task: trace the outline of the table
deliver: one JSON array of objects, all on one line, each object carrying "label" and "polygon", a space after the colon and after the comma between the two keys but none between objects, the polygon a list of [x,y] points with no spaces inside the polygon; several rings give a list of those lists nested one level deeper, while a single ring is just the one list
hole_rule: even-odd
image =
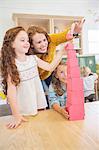
[{"label": "table", "polygon": [[7,129],[5,125],[8,120],[9,120],[10,116],[2,117],[0,117],[0,150],[99,150],[99,101],[95,101],[97,102],[87,103],[85,105],[85,118],[84,120],[76,121],[71,121],[67,120],[62,116],[58,113],[53,110],[46,110],[40,111],[38,115],[34,117],[29,117],[29,122],[23,123],[19,128],[15,129]]}]

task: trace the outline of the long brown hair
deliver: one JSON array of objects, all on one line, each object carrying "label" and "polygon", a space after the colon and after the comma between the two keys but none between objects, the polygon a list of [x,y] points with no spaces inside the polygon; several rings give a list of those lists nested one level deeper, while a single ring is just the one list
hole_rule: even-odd
[{"label": "long brown hair", "polygon": [[[48,47],[51,40],[45,29],[41,27],[37,26],[30,26],[27,31],[29,38],[30,48],[28,53],[26,54],[38,54],[38,52],[36,52],[36,51],[33,47],[33,39],[32,39],[35,34],[37,33],[44,34],[47,39],[48,43]],[[41,54],[44,55],[46,54]]]},{"label": "long brown hair", "polygon": [[25,31],[23,27],[15,27],[10,29],[5,33],[5,34],[2,47],[1,50],[1,74],[3,78],[3,82],[2,80],[3,85],[4,93],[7,94],[7,86],[8,74],[11,78],[11,82],[17,86],[20,82],[19,74],[17,68],[16,64],[15,63],[16,54],[13,47],[12,48],[12,43],[13,43],[17,35],[20,31]]},{"label": "long brown hair", "polygon": [[61,61],[55,70],[52,75],[52,79],[51,83],[52,81],[52,85],[54,89],[54,91],[55,91],[57,95],[61,96],[65,93],[63,92],[67,92],[63,90],[61,82],[56,76],[57,72],[57,69],[59,65],[65,65],[66,67],[66,62],[62,61]]}]

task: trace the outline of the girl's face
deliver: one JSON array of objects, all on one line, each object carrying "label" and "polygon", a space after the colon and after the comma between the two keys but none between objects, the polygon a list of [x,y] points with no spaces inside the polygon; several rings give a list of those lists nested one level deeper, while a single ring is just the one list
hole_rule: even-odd
[{"label": "girl's face", "polygon": [[57,68],[56,76],[61,82],[66,83],[67,83],[67,66],[65,65],[59,65]]},{"label": "girl's face", "polygon": [[24,31],[20,31],[17,35],[13,43],[12,47],[15,48],[15,52],[17,55],[20,54],[24,54],[28,52],[30,45],[28,36],[26,32]]},{"label": "girl's face", "polygon": [[33,35],[32,40],[33,47],[38,53],[42,53],[42,54],[47,52],[48,45],[48,41],[46,37],[43,33],[35,33],[37,34]]}]

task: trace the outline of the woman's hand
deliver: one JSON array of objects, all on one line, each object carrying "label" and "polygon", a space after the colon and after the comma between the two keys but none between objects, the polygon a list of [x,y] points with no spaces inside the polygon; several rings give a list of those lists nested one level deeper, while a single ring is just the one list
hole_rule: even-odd
[{"label": "woman's hand", "polygon": [[67,33],[66,38],[68,40],[69,40],[73,39],[73,35],[74,37],[78,35],[80,34],[78,33],[81,33],[83,25],[85,21],[84,17],[82,20],[78,22],[74,22],[71,26],[71,28],[69,32]]},{"label": "woman's hand", "polygon": [[12,128],[16,128],[21,125],[22,122],[26,122],[28,120],[21,115],[17,115],[19,116],[12,116],[11,120],[12,119],[7,125],[7,128],[12,129]]},{"label": "woman's hand", "polygon": [[[83,25],[85,21],[84,17],[80,22],[76,22],[74,23],[75,25],[73,28],[73,34],[76,33],[80,33],[82,30]],[[71,28],[71,30],[72,30],[72,29]]]}]

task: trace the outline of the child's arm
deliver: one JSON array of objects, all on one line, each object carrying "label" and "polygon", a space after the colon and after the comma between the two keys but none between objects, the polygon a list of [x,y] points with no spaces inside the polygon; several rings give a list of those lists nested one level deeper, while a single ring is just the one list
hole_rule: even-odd
[{"label": "child's arm", "polygon": [[96,81],[98,79],[98,75],[95,73],[92,74],[96,77]]},{"label": "child's arm", "polygon": [[7,125],[8,128],[17,128],[22,122],[23,121],[28,121],[20,114],[19,110],[16,97],[16,86],[13,84],[12,84],[10,76],[8,78],[7,87],[8,85],[7,93],[8,101],[10,105],[13,117],[12,121],[9,123]]},{"label": "child's arm", "polygon": [[68,113],[65,109],[66,108],[62,108],[58,103],[54,103],[52,106],[53,109],[61,114],[67,119],[69,118],[69,114]]},{"label": "child's arm", "polygon": [[48,98],[49,100],[49,104],[50,108],[52,108],[56,111],[62,115],[67,119],[69,118],[68,112],[63,108],[60,106],[60,103],[58,97],[57,97],[55,92],[52,86],[52,83],[49,88]]},{"label": "child's arm", "polygon": [[64,50],[59,50],[61,51],[58,51],[55,57],[51,63],[46,62],[37,57],[37,61],[38,67],[39,67],[47,71],[48,71],[52,72],[57,66],[61,60],[64,53]]}]

